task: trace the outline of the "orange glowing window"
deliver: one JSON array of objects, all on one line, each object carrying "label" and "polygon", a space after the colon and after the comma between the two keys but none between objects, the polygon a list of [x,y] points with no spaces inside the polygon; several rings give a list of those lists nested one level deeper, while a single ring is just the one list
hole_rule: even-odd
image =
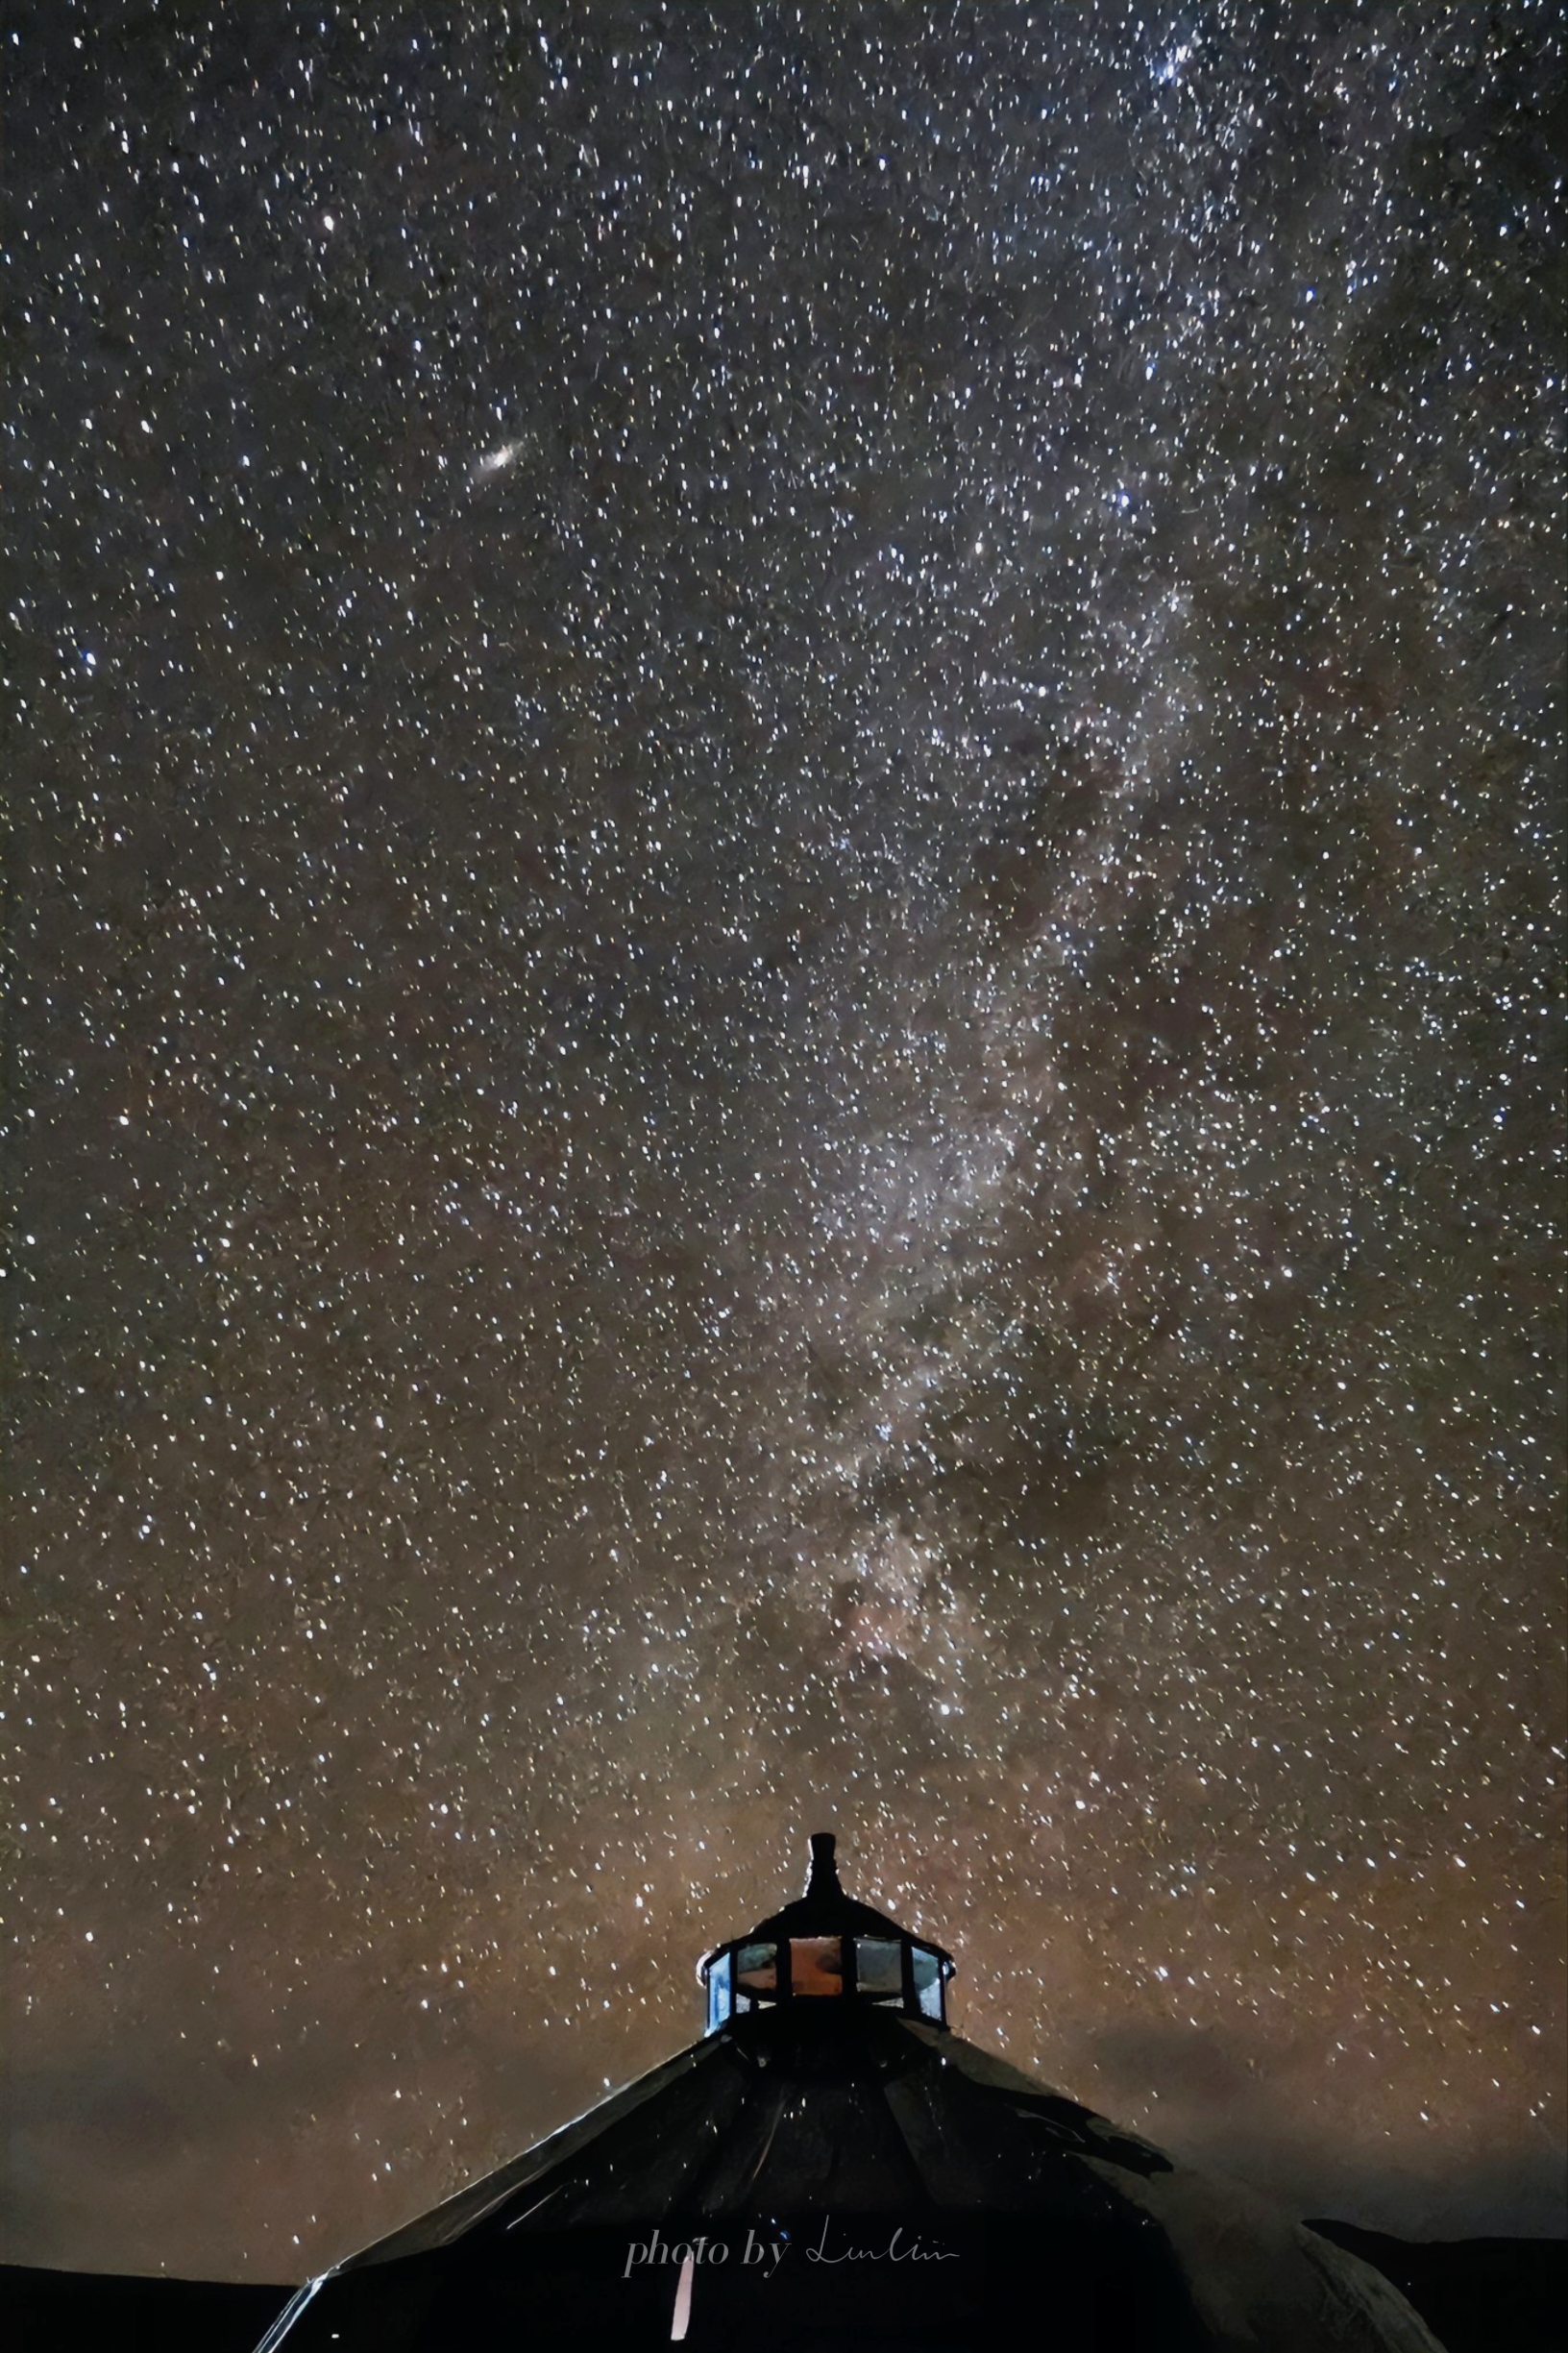
[{"label": "orange glowing window", "polygon": [[844,1993],[844,1966],[842,1941],[836,1937],[791,1940],[791,1990],[795,1996],[836,1996]]}]

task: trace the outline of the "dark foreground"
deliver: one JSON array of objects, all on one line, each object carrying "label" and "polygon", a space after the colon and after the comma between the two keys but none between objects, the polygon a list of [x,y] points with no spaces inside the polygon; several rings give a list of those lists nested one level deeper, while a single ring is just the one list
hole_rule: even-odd
[{"label": "dark foreground", "polygon": [[[292,2291],[287,2288],[87,2274],[0,2266],[0,2303],[7,2343],[20,2353],[67,2344],[114,2346],[114,2353],[250,2353]],[[1482,2239],[1449,2243],[1411,2243],[1335,2220],[1311,2225],[1381,2269],[1401,2290],[1453,2353],[1568,2353],[1568,2240]]]}]

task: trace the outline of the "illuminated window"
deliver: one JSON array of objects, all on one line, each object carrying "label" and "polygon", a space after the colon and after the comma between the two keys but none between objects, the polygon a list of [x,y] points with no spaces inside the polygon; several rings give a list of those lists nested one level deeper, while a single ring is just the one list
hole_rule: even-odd
[{"label": "illuminated window", "polygon": [[900,2000],[903,1992],[901,1947],[891,1940],[859,1938],[854,1941],[856,1992],[872,1998]]},{"label": "illuminated window", "polygon": [[845,1992],[843,1944],[837,1936],[792,1940],[790,1947],[791,1989],[794,1996],[839,1996]]},{"label": "illuminated window", "polygon": [[735,1981],[738,1988],[751,1994],[777,1993],[777,1947],[771,1943],[751,1943],[737,1947],[735,1953]]},{"label": "illuminated window", "polygon": [[731,1960],[728,1952],[723,1952],[715,1959],[709,1972],[707,1990],[708,1997],[707,2026],[710,2033],[726,2021],[730,2013],[731,1984]]},{"label": "illuminated window", "polygon": [[943,2016],[941,1963],[937,1954],[916,1947],[912,1951],[913,1978],[919,2008],[922,2016],[940,2023]]}]

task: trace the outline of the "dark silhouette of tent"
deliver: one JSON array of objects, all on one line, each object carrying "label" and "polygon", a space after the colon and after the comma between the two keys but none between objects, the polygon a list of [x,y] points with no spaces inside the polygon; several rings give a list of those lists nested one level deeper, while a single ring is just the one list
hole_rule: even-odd
[{"label": "dark silhouette of tent", "polygon": [[829,1835],[816,1836],[805,1896],[704,1958],[705,2038],[488,2177],[299,2292],[257,2353],[485,2353],[503,2346],[806,2348],[1058,2346],[1110,2353],[1442,2353],[1421,2319],[1380,2272],[1237,2185],[1178,2168],[1156,2148],[959,2037],[945,2023],[950,1955],[842,1891]]}]

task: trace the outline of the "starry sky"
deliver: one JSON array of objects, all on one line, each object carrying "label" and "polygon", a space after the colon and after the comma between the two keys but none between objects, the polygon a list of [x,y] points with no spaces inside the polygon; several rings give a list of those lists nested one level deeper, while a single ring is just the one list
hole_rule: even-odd
[{"label": "starry sky", "polygon": [[12,1426],[11,2140],[1,2252],[16,2261],[289,2280],[390,2229],[694,2037],[697,1955],[799,1890],[807,1830],[837,1828],[846,1885],[956,1951],[955,2023],[1182,2156],[1246,2172],[1294,2208],[1416,2234],[1561,2229],[1561,1631],[1556,1538],[1551,833],[1557,811],[1561,352],[1549,252],[1563,224],[1544,120],[1561,82],[1562,22],[1547,6],[577,1],[541,9],[53,4],[8,17],[7,763],[15,792],[8,1076],[20,1372]]}]

